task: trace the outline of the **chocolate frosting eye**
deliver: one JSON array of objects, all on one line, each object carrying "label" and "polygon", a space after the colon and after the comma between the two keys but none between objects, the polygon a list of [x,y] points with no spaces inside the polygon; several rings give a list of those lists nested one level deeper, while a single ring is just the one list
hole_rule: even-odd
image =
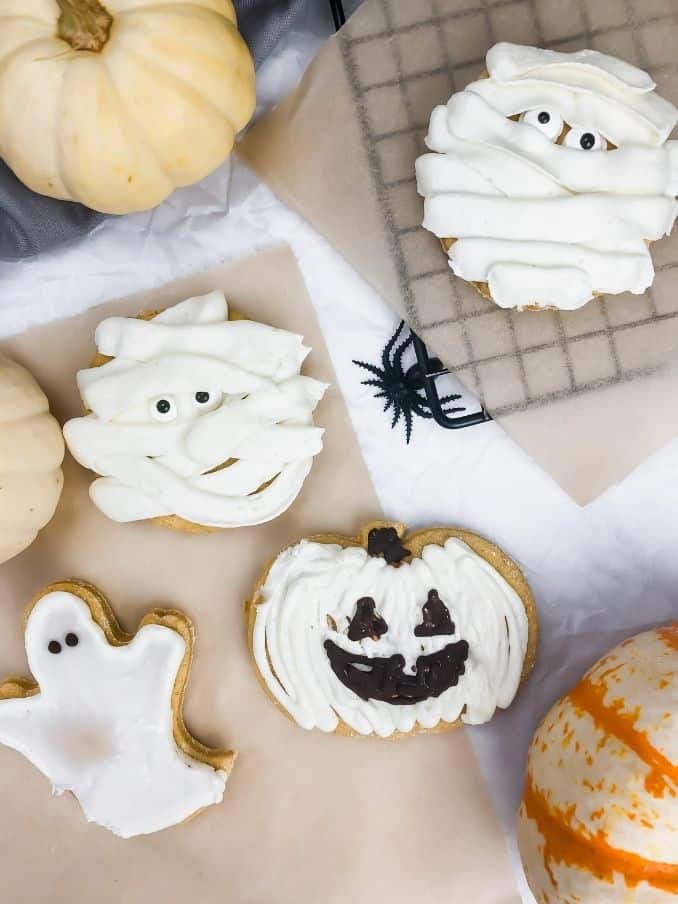
[{"label": "chocolate frosting eye", "polygon": [[53,654],[59,654],[62,649],[61,645],[57,640],[53,640],[48,643],[48,651]]},{"label": "chocolate frosting eye", "polygon": [[428,598],[422,609],[423,622],[415,628],[414,635],[418,637],[426,637],[442,635],[452,635],[454,631],[454,625],[451,619],[449,611],[439,596],[437,590],[433,589],[428,592]]},{"label": "chocolate frosting eye", "polygon": [[376,603],[371,597],[363,597],[357,601],[355,614],[349,626],[348,633],[348,638],[353,641],[358,641],[370,636],[375,642],[388,631],[388,626],[384,619],[375,613]]},{"label": "chocolate frosting eye", "polygon": [[66,633],[65,639],[66,645],[70,647],[74,647],[78,645],[79,639],[77,635],[72,632]]}]

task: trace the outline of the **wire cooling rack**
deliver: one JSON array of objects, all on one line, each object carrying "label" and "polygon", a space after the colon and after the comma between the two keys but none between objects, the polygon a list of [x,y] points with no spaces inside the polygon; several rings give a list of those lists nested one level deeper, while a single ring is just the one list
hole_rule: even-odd
[{"label": "wire cooling rack", "polygon": [[[438,361],[431,358],[425,344],[417,334],[412,332],[413,344],[422,386],[431,415],[437,424],[446,429],[460,429],[486,422],[493,419],[482,405],[478,411],[458,416],[451,416],[445,413],[436,382],[439,377],[451,373],[447,368],[440,368]],[[342,0],[329,0],[334,25],[337,32],[346,22],[346,18]]]},{"label": "wire cooling rack", "polygon": [[657,366],[655,351],[678,339],[678,294],[675,277],[678,266],[678,231],[653,247],[656,270],[655,284],[644,294],[600,298],[576,312],[545,311],[534,315],[502,310],[484,300],[472,287],[454,277],[436,239],[421,228],[421,211],[414,178],[414,158],[425,150],[423,142],[431,109],[481,73],[487,47],[502,39],[568,51],[587,46],[622,57],[651,72],[661,94],[678,103],[678,3],[674,0],[390,0],[370,0],[369,14],[353,17],[341,34],[341,48],[373,180],[408,321],[419,336],[445,350],[445,365],[472,391],[487,402],[496,416],[636,379]]}]

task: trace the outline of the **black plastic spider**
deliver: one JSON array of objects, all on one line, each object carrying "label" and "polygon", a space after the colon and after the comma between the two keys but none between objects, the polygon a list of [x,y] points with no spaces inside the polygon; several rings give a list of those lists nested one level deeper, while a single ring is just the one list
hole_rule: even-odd
[{"label": "black plastic spider", "polygon": [[[434,417],[424,393],[424,376],[418,363],[411,366],[406,372],[403,368],[402,361],[405,351],[413,344],[414,336],[411,332],[408,338],[396,345],[405,325],[403,320],[385,347],[381,357],[382,368],[357,360],[353,360],[354,364],[374,374],[374,378],[362,380],[360,384],[378,387],[380,391],[375,394],[375,398],[385,398],[384,412],[393,409],[391,428],[395,428],[402,416],[406,426],[406,443],[410,442],[413,426],[413,415],[428,419]],[[451,394],[440,398],[443,414],[452,414],[467,410],[463,406],[444,408],[447,403],[460,400],[461,394]],[[433,374],[445,371],[439,358],[431,358],[430,363]]]}]

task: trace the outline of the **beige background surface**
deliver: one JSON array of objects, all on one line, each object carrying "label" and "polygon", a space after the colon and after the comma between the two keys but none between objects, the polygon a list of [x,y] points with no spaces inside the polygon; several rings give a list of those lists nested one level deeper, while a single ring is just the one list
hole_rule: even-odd
[{"label": "beige background surface", "polygon": [[[577,312],[517,312],[500,310],[451,272],[437,239],[421,227],[423,204],[416,191],[413,162],[422,153],[431,109],[480,75],[488,48],[501,39],[567,51],[588,47],[618,56],[651,72],[661,94],[678,105],[678,3],[668,0],[366,0],[337,38],[329,41],[295,92],[257,124],[238,151],[287,203],[303,212],[459,377],[522,446],[580,503],[587,503],[678,433],[675,377],[667,372],[650,384],[644,375],[678,361],[678,230],[652,247],[657,273],[654,285],[642,297],[629,294],[594,300]],[[613,439],[624,455],[609,455]]]},{"label": "beige background surface", "polygon": [[[467,904],[513,904],[518,900],[501,838],[463,731],[391,742],[309,734],[286,720],[260,691],[247,657],[242,605],[264,563],[286,543],[305,534],[329,530],[351,533],[380,512],[339,394],[333,387],[318,410],[317,421],[327,428],[326,443],[294,507],[275,522],[261,527],[196,536],[175,533],[150,524],[115,525],[94,509],[86,493],[92,476],[67,457],[65,491],[55,519],[26,553],[0,567],[0,675],[26,674],[21,614],[30,596],[50,581],[74,576],[94,582],[108,595],[125,629],[133,630],[146,610],[158,604],[180,607],[194,619],[198,637],[186,704],[187,725],[207,744],[231,746],[240,752],[222,803],[179,827],[125,842],[86,822],[73,796],[51,797],[47,780],[18,753],[0,746],[0,895],[6,904],[149,904],[162,901],[168,904],[353,904],[388,900],[390,904]],[[34,370],[61,421],[81,411],[73,375],[93,355],[93,328],[106,315],[167,306],[190,295],[222,287],[235,307],[250,317],[302,333],[313,348],[304,372],[335,382],[310,303],[290,252],[279,250],[250,261],[109,305],[0,344],[0,348]]]}]

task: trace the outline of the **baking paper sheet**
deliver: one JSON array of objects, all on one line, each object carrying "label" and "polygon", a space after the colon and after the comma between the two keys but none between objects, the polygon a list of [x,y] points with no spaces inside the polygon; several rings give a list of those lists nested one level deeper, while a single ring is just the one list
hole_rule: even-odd
[{"label": "baking paper sheet", "polygon": [[[351,533],[380,511],[338,390],[334,386],[318,409],[317,420],[327,429],[326,444],[293,508],[270,525],[203,535],[176,534],[151,524],[115,525],[91,504],[87,492],[92,476],[66,457],[64,493],[56,517],[28,551],[0,568],[0,674],[26,674],[21,614],[26,601],[47,582],[75,576],[96,583],[109,597],[125,629],[133,630],[146,610],[159,604],[180,607],[194,619],[198,637],[185,708],[188,726],[204,743],[232,746],[240,753],[222,802],[182,826],[125,842],[87,823],[73,797],[52,798],[47,780],[15,751],[0,746],[0,868],[3,900],[17,904],[96,902],[103,904],[198,901],[202,904],[291,904],[392,902],[514,904],[518,899],[500,829],[490,808],[465,730],[396,742],[332,737],[303,731],[282,716],[260,690],[248,659],[242,605],[263,565],[284,545],[301,536],[329,529]],[[73,375],[93,355],[93,329],[104,316],[160,308],[191,295],[222,287],[235,307],[252,318],[303,333],[313,350],[304,372],[332,383],[335,379],[312,307],[290,252],[280,249],[146,294],[108,304],[69,320],[35,329],[0,346],[35,372],[61,421],[82,410]]]},{"label": "baking paper sheet", "polygon": [[[652,246],[658,276],[647,294],[596,300],[577,312],[513,312],[500,310],[451,273],[437,239],[420,227],[423,206],[414,182],[414,160],[423,150],[430,110],[481,73],[487,49],[498,40],[533,43],[563,51],[587,47],[618,55],[650,71],[662,95],[678,102],[678,66],[671,48],[678,38],[678,12],[673,4],[653,0],[556,2],[552,0],[417,0],[367,0],[336,39],[329,41],[296,91],[255,127],[239,151],[288,203],[296,207],[325,235],[409,323],[530,454],[578,501],[585,504],[676,434],[678,410],[672,403],[677,388],[674,367],[678,360],[678,233]],[[607,455],[611,436],[625,450],[622,456]],[[569,428],[580,415],[590,429],[580,433]]]}]

